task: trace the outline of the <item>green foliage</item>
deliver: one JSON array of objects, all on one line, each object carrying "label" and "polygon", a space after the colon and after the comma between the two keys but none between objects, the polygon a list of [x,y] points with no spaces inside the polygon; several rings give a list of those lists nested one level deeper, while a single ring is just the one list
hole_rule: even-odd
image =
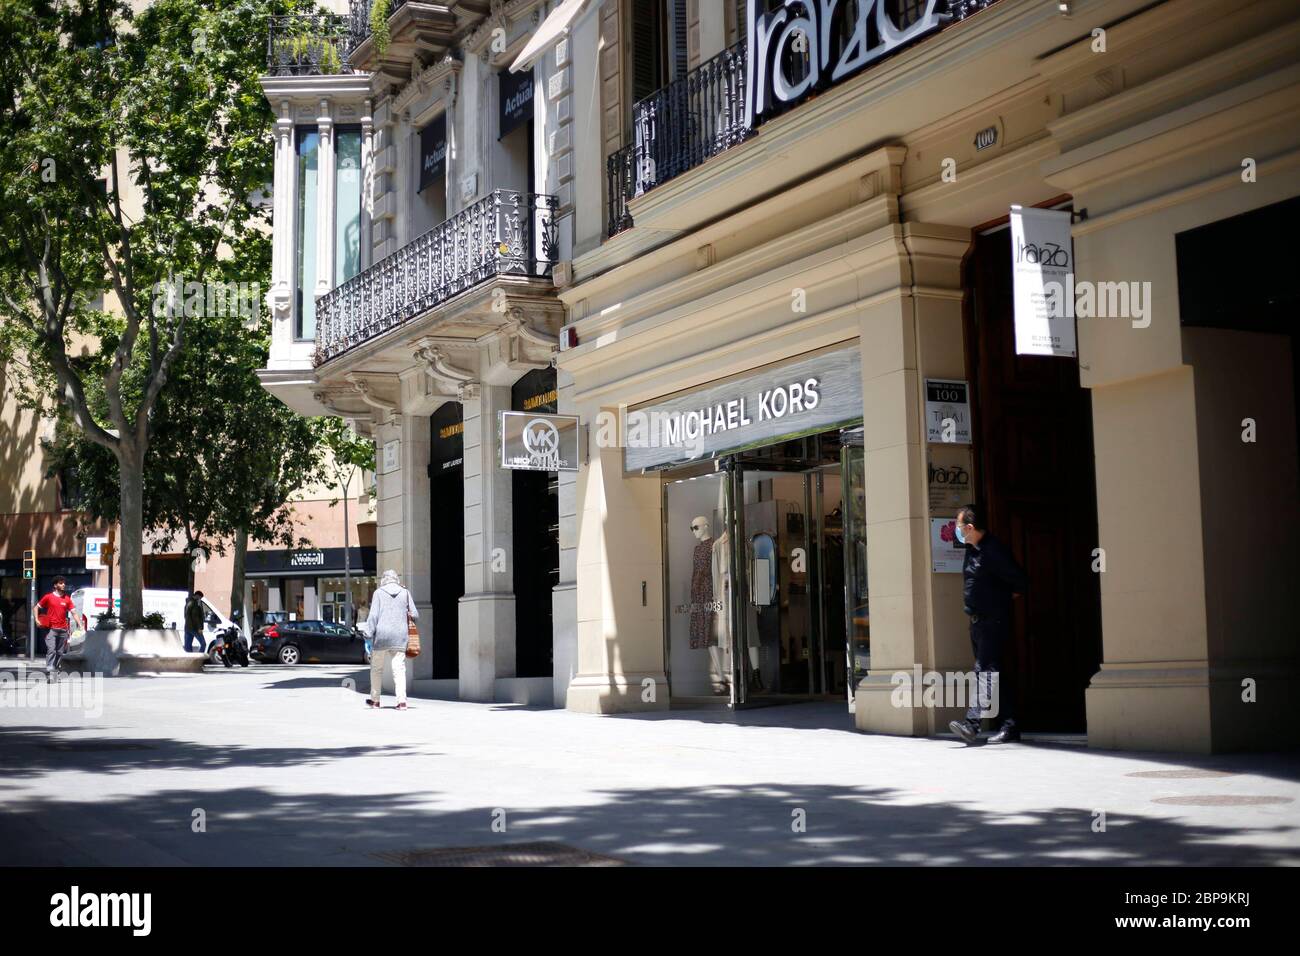
[{"label": "green foliage", "polygon": [[264,68],[266,17],[294,11],[292,0],[157,0],[135,12],[124,0],[3,0],[0,4],[0,361],[6,362],[6,387],[16,387],[25,403],[48,411],[57,404],[79,431],[113,457],[119,469],[123,618],[130,625],[140,618],[141,503],[145,454],[167,414],[159,411],[162,389],[177,370],[190,331],[186,311],[167,308],[154,290],[174,276],[201,283],[232,277],[249,282],[267,240],[268,212],[255,196],[272,178],[271,112],[257,81]]},{"label": "green foliage", "polygon": [[[373,444],[355,439],[339,419],[306,419],[263,390],[255,371],[266,364],[266,328],[250,334],[237,319],[204,317],[191,324],[186,352],[177,363],[155,409],[152,440],[144,462],[143,526],[171,547],[222,553],[227,540],[240,530],[254,541],[293,549],[309,543],[295,533],[291,497],[304,485],[335,480],[329,462],[340,460],[373,470]],[[119,468],[113,455],[66,427],[46,453],[52,472],[69,466],[76,471],[85,509],[95,518],[118,521]]]},{"label": "green foliage", "polygon": [[275,38],[277,53],[283,54],[292,63],[310,62],[314,57],[322,74],[334,74],[342,72],[342,58],[339,51],[339,45],[343,40],[342,36],[322,34],[319,20],[305,18],[294,24],[294,33]]},{"label": "green foliage", "polygon": [[389,0],[373,0],[369,15],[369,23],[371,31],[371,38],[377,52],[381,56],[387,51],[391,38],[388,23],[391,5]]},{"label": "green foliage", "polygon": [[166,624],[165,616],[160,612],[155,612],[146,613],[141,619],[141,627],[151,629],[163,629]]}]

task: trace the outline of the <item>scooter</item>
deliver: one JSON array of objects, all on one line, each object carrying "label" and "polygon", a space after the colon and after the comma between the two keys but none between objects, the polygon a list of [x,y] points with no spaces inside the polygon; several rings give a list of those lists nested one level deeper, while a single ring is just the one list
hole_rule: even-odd
[{"label": "scooter", "polygon": [[218,645],[214,655],[228,668],[232,668],[237,662],[241,667],[249,667],[249,646],[240,626],[243,614],[237,610],[231,616],[232,623],[218,631],[214,639]]}]

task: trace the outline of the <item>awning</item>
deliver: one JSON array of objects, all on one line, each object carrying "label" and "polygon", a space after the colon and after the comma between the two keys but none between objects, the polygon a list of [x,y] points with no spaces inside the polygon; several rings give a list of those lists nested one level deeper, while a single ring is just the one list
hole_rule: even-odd
[{"label": "awning", "polygon": [[518,72],[531,67],[534,62],[552,48],[559,40],[586,4],[588,0],[564,0],[539,27],[510,68],[510,72]]}]

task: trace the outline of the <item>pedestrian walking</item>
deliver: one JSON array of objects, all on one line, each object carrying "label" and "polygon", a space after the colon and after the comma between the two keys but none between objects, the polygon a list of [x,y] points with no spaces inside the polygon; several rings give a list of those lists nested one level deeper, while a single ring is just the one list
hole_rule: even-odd
[{"label": "pedestrian walking", "polygon": [[391,661],[398,710],[406,710],[406,657],[410,622],[418,621],[418,612],[410,592],[401,586],[397,572],[390,569],[384,573],[380,584],[371,597],[367,619],[371,644],[371,690],[366,706],[378,709],[381,704],[383,675],[386,664]]},{"label": "pedestrian walking", "polygon": [[976,699],[970,702],[965,719],[950,721],[949,728],[969,745],[979,739],[981,718],[996,702],[996,713],[989,715],[1001,718],[1001,727],[987,742],[997,744],[1020,740],[1010,693],[1000,678],[1004,655],[1009,640],[1012,594],[1024,593],[1028,587],[1028,577],[1004,544],[985,529],[974,504],[966,504],[956,515],[956,533],[958,540],[966,546],[963,568],[963,596],[965,613],[969,616],[970,634],[974,656],[977,690]]},{"label": "pedestrian walking", "polygon": [[204,592],[195,590],[185,604],[184,613],[184,646],[187,653],[192,652],[192,641],[197,639],[199,646],[199,653],[206,653],[206,642],[204,636],[204,627],[205,609],[202,601]]},{"label": "pedestrian walking", "polygon": [[70,617],[75,614],[75,608],[71,597],[66,594],[66,578],[59,576],[53,580],[53,590],[41,598],[36,604],[37,622],[39,626],[47,628],[45,636],[47,671],[50,677],[56,677],[63,658],[67,651],[70,638]]}]

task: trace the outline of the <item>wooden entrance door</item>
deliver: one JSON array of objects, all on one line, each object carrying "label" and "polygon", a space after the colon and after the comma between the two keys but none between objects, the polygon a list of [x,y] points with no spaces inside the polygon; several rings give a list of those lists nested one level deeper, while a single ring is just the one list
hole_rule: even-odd
[{"label": "wooden entrance door", "polygon": [[1101,659],[1099,578],[1092,569],[1097,537],[1095,471],[1090,396],[1079,384],[1078,365],[1075,359],[1016,355],[1014,345],[1011,240],[1009,227],[977,236],[965,266],[967,350],[973,375],[972,390],[977,490],[990,531],[1008,544],[1030,577],[1030,592],[1015,601],[1014,646],[1007,669],[1023,730],[1082,732],[1086,729],[1084,692]]}]

